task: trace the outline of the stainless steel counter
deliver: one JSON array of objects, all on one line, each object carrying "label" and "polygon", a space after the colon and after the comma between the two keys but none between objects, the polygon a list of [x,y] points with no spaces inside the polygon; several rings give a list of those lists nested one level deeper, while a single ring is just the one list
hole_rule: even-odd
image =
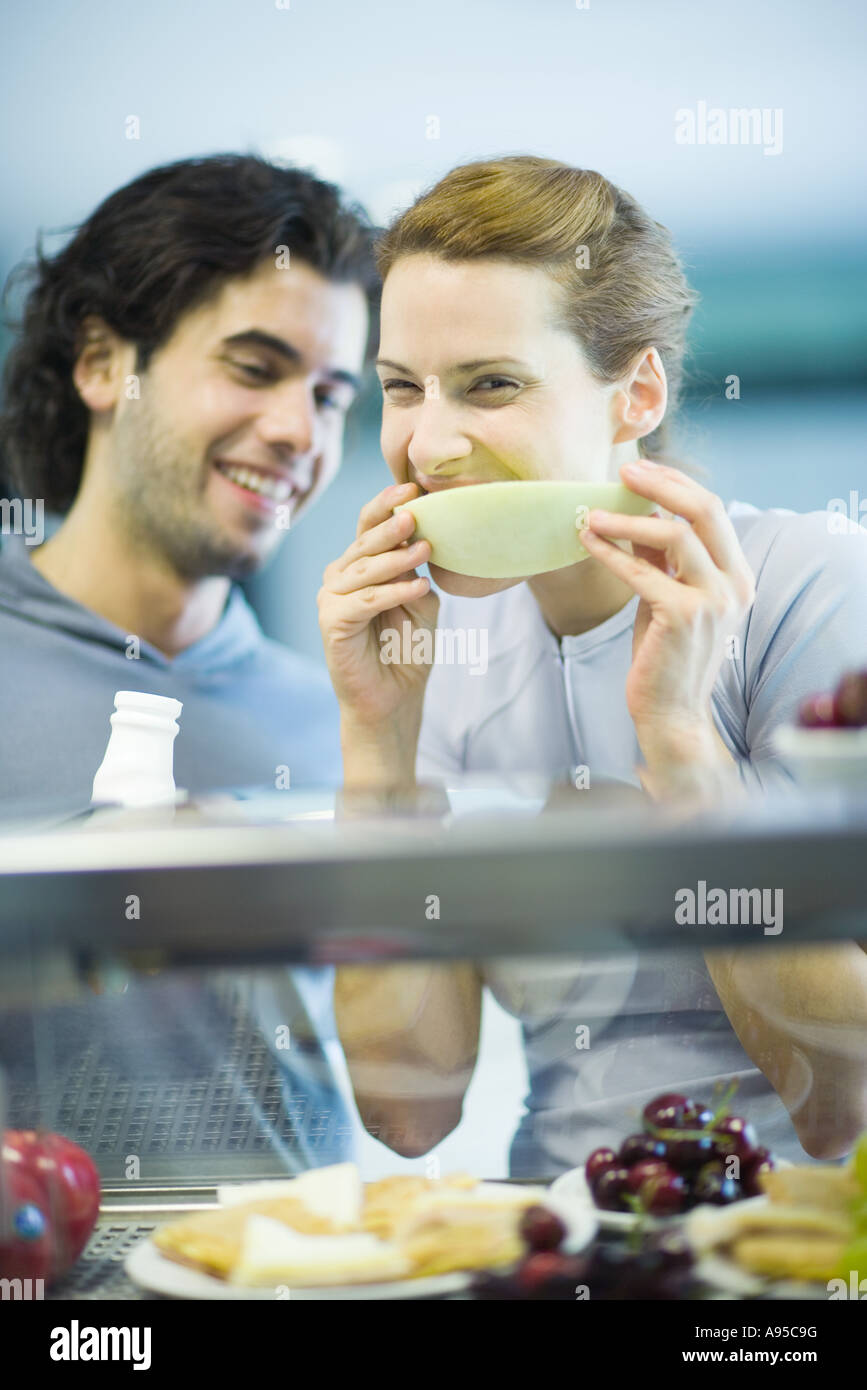
[{"label": "stainless steel counter", "polygon": [[[784,942],[867,936],[867,798],[795,794],[697,813],[686,808],[663,808],[612,788],[605,794],[576,793],[562,800],[498,791],[468,801],[452,791],[452,811],[343,816],[331,796],[237,802],[223,797],[163,813],[105,811],[60,825],[24,830],[11,826],[0,837],[0,955],[54,960],[59,970],[113,957],[155,967],[359,961],[389,958],[462,958],[661,947]],[[762,888],[782,891],[784,930],[772,934],[749,922],[696,928],[675,921],[675,893],[702,884],[724,890]]]}]

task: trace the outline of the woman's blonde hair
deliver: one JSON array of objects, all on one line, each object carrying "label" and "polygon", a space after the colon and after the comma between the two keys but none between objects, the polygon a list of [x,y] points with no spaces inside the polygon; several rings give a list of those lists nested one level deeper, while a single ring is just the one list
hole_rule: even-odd
[{"label": "woman's blonde hair", "polygon": [[524,155],[470,163],[453,169],[393,222],[376,244],[377,265],[383,279],[399,258],[416,253],[431,253],[451,261],[497,258],[547,270],[562,288],[563,317],[558,326],[568,328],[579,341],[592,374],[605,383],[621,379],[643,350],[655,345],[661,357],[669,384],[669,404],[665,421],[639,444],[642,453],[659,456],[668,444],[668,421],[676,410],[682,386],[687,327],[697,297],[688,284],[667,228],[651,219],[631,197],[596,172],[575,168],[551,159]]}]

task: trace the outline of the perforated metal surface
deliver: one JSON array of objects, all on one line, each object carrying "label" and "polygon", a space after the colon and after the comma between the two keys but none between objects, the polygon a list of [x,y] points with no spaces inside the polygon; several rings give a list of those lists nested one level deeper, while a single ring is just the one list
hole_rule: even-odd
[{"label": "perforated metal surface", "polygon": [[132,986],[122,997],[82,999],[79,1003],[22,1015],[0,1013],[0,1059],[7,1085],[7,1127],[15,1128],[45,1127],[68,1136],[93,1155],[105,1182],[130,1180],[129,1156],[138,1158],[140,1180],[201,1181],[276,1176],[310,1166],[310,1150],[322,1154],[312,1162],[330,1162],[329,1148],[342,1142],[341,1113],[333,1107],[315,1105],[316,1090],[294,1080],[305,1067],[308,1079],[318,1064],[315,1053],[306,1057],[297,1039],[281,1071],[240,987],[214,977],[206,981],[177,978]]},{"label": "perforated metal surface", "polygon": [[158,1297],[140,1289],[128,1279],[123,1270],[124,1260],[134,1246],[152,1234],[158,1223],[137,1217],[129,1219],[111,1218],[99,1222],[86,1249],[71,1272],[52,1288],[46,1296],[48,1300],[146,1300]]}]

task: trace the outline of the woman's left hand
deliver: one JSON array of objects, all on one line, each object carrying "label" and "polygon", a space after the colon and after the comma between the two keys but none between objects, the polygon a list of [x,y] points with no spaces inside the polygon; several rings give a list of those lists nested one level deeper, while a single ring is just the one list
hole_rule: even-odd
[{"label": "woman's left hand", "polygon": [[[641,596],[634,627],[632,664],[626,683],[626,700],[646,760],[716,736],[709,704],[713,685],[726,654],[726,644],[737,632],[755,597],[755,581],[721,499],[679,470],[645,460],[621,467],[623,484],[674,515],[629,516],[591,509],[587,528],[579,536],[589,553]],[[631,541],[632,555],[620,547],[615,541]]]}]

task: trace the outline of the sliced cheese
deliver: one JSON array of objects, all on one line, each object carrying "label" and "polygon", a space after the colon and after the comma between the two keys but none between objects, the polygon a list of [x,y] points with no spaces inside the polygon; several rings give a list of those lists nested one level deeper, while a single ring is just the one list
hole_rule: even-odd
[{"label": "sliced cheese", "polygon": [[359,1170],[354,1163],[344,1163],[310,1170],[292,1179],[218,1187],[218,1200],[221,1206],[234,1206],[262,1198],[277,1197],[291,1197],[303,1203],[309,1211],[330,1221],[337,1227],[351,1229],[360,1227],[363,1203],[363,1187]]},{"label": "sliced cheese", "polygon": [[345,1163],[307,1171],[295,1180],[295,1194],[314,1214],[329,1218],[335,1225],[349,1228],[360,1227],[364,1199],[363,1186],[359,1169],[354,1163]]},{"label": "sliced cheese", "polygon": [[456,487],[430,494],[400,505],[395,511],[410,510],[416,521],[413,540],[427,539],[432,545],[431,561],[445,570],[472,577],[487,578],[527,577],[570,566],[586,558],[588,553],[578,540],[578,532],[590,508],[646,516],[658,505],[615,483],[590,483],[563,481],[515,481]]},{"label": "sliced cheese", "polygon": [[285,1283],[303,1286],[331,1285],[395,1280],[406,1276],[412,1269],[410,1260],[395,1246],[366,1233],[308,1236],[302,1235],[266,1217],[251,1216],[246,1224],[239,1258],[231,1274],[231,1283],[253,1286]]}]

